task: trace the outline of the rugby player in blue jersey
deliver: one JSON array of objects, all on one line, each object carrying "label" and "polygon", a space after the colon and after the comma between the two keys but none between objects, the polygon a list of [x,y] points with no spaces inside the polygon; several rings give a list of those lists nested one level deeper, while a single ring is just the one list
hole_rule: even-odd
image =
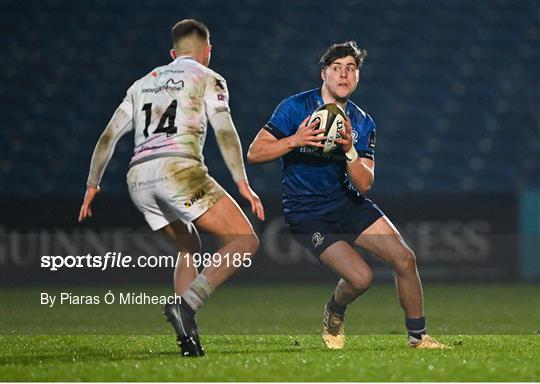
[{"label": "rugby player in blue jersey", "polygon": [[[372,283],[372,271],[353,246],[360,246],[389,263],[395,271],[398,297],[405,314],[405,324],[409,335],[408,342],[410,347],[435,349],[446,347],[426,334],[422,288],[413,251],[408,247],[394,225],[375,204],[364,196],[370,189],[374,180],[375,123],[372,118],[348,99],[356,88],[360,77],[360,68],[367,54],[358,48],[354,41],[331,45],[320,59],[322,87],[288,97],[279,104],[268,123],[258,134],[251,145],[248,154],[248,161],[253,164],[268,162],[281,157],[284,218],[295,239],[310,250],[314,256],[340,276],[335,292],[324,309],[323,339],[328,348],[341,349],[344,345],[344,318],[346,307],[367,290]],[[322,153],[324,136],[316,136],[325,131],[317,128],[317,122],[307,125],[311,114],[320,106],[329,103],[336,103],[345,111],[347,118],[341,137],[335,141],[341,146],[329,155]]]}]

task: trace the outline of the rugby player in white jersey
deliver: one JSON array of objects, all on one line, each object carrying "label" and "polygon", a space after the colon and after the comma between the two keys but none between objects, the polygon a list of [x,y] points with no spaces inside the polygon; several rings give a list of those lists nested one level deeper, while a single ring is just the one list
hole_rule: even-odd
[{"label": "rugby player in white jersey", "polygon": [[[200,244],[197,229],[218,236],[224,245],[216,252],[221,255],[238,253],[246,256],[253,255],[259,247],[259,241],[250,223],[235,201],[207,172],[202,153],[208,121],[212,125],[221,153],[242,197],[249,201],[252,211],[260,220],[264,220],[264,210],[259,198],[249,185],[244,166],[240,141],[232,120],[228,103],[229,96],[225,79],[208,67],[211,53],[208,28],[201,22],[191,19],[179,21],[172,29],[173,48],[170,53],[173,60],[170,64],[154,69],[133,84],[101,136],[93,153],[85,197],[79,213],[79,222],[92,215],[91,204],[99,189],[99,183],[119,138],[128,131],[135,129],[135,148],[127,178],[131,198],[152,229],[163,232],[183,254],[199,251]],[[236,269],[232,263],[213,263],[199,274],[188,257],[181,257],[173,278],[176,293],[182,297],[181,304],[166,305],[164,313],[176,332],[182,356],[200,356],[205,353],[200,344],[195,317],[195,313],[212,292],[232,275]]]}]

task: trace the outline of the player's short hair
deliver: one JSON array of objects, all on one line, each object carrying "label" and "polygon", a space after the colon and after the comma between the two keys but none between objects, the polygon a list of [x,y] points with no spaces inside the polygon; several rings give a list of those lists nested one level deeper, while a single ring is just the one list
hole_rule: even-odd
[{"label": "player's short hair", "polygon": [[172,27],[171,34],[172,41],[173,45],[176,45],[178,41],[188,36],[195,35],[202,40],[207,40],[210,35],[209,31],[205,24],[197,20],[193,19],[185,19],[178,22]]},{"label": "player's short hair", "polygon": [[367,56],[367,49],[360,49],[355,41],[346,41],[348,42],[339,43],[331,45],[322,56],[319,62],[322,66],[324,68],[328,66],[337,59],[342,58],[348,56],[352,56],[355,60],[357,67],[360,68],[364,61]]}]

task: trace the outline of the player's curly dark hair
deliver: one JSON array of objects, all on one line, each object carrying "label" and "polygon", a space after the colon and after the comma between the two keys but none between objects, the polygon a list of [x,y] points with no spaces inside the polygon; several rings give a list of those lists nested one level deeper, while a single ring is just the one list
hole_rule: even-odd
[{"label": "player's curly dark hair", "polygon": [[173,45],[180,40],[185,37],[194,34],[200,38],[204,40],[208,39],[210,34],[208,29],[205,24],[197,20],[193,19],[185,19],[178,22],[172,27],[171,34],[172,41]]},{"label": "player's curly dark hair", "polygon": [[331,45],[326,51],[321,58],[319,62],[323,68],[328,66],[334,61],[340,58],[348,56],[352,56],[355,60],[357,67],[360,68],[364,61],[367,56],[367,49],[360,49],[355,41],[346,41],[348,42],[339,43]]}]

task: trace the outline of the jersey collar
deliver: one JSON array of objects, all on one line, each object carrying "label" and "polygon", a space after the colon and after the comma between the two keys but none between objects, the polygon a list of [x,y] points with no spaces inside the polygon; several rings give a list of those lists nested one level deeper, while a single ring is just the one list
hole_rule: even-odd
[{"label": "jersey collar", "polygon": [[172,62],[174,63],[178,63],[180,61],[185,60],[189,60],[196,61],[193,57],[185,55],[183,56],[179,56]]},{"label": "jersey collar", "polygon": [[[321,92],[321,88],[317,88],[315,95],[315,99],[318,107],[322,106],[324,103]],[[350,116],[350,100],[347,100],[346,106],[345,107],[345,111],[347,116]]]}]

